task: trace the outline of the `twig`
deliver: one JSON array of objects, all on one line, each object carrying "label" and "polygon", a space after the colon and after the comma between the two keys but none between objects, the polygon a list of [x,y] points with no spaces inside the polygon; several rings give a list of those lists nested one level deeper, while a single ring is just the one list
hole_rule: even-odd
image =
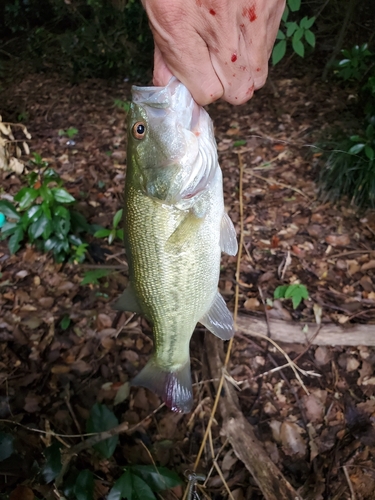
[{"label": "twig", "polygon": [[355,493],[350,477],[346,466],[343,466],[344,473],[350,490],[351,496],[351,500],[356,500],[356,496]]},{"label": "twig", "polygon": [[275,184],[285,188],[296,192],[304,197],[310,200],[309,196],[299,189],[294,187],[275,180],[273,179],[269,179],[254,173],[250,170],[246,173],[248,173],[252,176],[267,183],[271,185]]}]

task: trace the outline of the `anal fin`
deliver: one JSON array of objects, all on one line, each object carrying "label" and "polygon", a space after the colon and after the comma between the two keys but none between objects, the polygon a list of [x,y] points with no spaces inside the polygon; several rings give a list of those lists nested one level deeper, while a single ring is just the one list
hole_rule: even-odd
[{"label": "anal fin", "polygon": [[223,340],[228,340],[233,337],[235,332],[234,328],[233,317],[230,311],[229,311],[223,298],[218,291],[213,303],[209,311],[198,321],[202,324],[211,332],[215,335]]},{"label": "anal fin", "polygon": [[237,235],[233,224],[231,220],[225,211],[221,221],[220,244],[221,250],[225,253],[229,255],[236,255],[238,250]]},{"label": "anal fin", "polygon": [[153,357],[150,360],[137,376],[132,380],[131,385],[145,387],[160,396],[168,408],[176,412],[185,413],[189,413],[193,405],[193,397],[190,367],[190,358],[180,369],[173,371],[168,371],[158,365]]},{"label": "anal fin", "polygon": [[134,290],[129,282],[128,286],[122,294],[112,306],[113,309],[117,310],[126,311],[142,314],[142,310],[139,304],[134,291]]}]

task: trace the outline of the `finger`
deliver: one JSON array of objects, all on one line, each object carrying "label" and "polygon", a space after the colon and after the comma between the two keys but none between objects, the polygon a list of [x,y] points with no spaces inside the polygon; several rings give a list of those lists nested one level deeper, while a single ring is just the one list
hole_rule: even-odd
[{"label": "finger", "polygon": [[155,53],[154,84],[166,84],[172,74],[178,78],[189,90],[197,103],[201,105],[206,105],[220,98],[223,94],[223,87],[213,67],[209,52],[207,46],[198,33],[192,31],[188,37],[185,35],[183,39],[175,34],[172,43],[162,37],[151,23],[156,48]]},{"label": "finger", "polygon": [[166,64],[163,58],[159,48],[157,45],[155,45],[154,58],[153,82],[154,85],[159,86],[166,86],[173,75]]}]

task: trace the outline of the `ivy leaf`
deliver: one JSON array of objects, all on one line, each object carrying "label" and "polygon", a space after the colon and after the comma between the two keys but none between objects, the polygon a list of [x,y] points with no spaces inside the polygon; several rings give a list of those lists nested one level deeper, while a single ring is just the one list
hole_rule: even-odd
[{"label": "ivy leaf", "polygon": [[293,34],[298,28],[298,27],[297,23],[293,21],[294,22],[289,22],[285,23],[287,28],[286,36],[289,37],[291,37]]},{"label": "ivy leaf", "polygon": [[2,432],[0,432],[0,462],[4,460],[5,460],[11,456],[14,450],[13,442],[14,440],[13,436],[9,434]]},{"label": "ivy leaf", "polygon": [[114,484],[107,497],[107,500],[119,500],[127,498],[128,500],[132,500],[133,497],[132,492],[133,489],[132,476],[130,469],[127,469]]},{"label": "ivy leaf", "polygon": [[132,493],[132,497],[138,500],[156,500],[156,498],[151,488],[150,487],[144,480],[137,476],[133,474],[132,477],[133,489]]},{"label": "ivy leaf", "polygon": [[276,65],[284,56],[286,52],[286,40],[282,40],[276,44],[273,49],[272,56],[272,61],[273,65]]},{"label": "ivy leaf", "polygon": [[[91,409],[89,418],[86,427],[88,433],[93,433],[106,431],[118,425],[118,419],[110,409],[107,406],[96,403]],[[119,436],[115,435],[93,446],[94,448],[106,458],[110,458],[114,452],[119,440]]]},{"label": "ivy leaf", "polygon": [[92,500],[94,496],[94,477],[92,472],[86,469],[80,472],[76,480],[74,488],[74,493],[77,500]]},{"label": "ivy leaf", "polygon": [[168,489],[173,488],[183,483],[182,482],[177,473],[174,472],[165,467],[156,467],[152,465],[139,465],[129,467],[134,474],[140,477],[151,487],[153,491],[158,492]]},{"label": "ivy leaf", "polygon": [[283,31],[279,29],[277,34],[276,39],[281,40],[285,39],[286,37],[286,36]]},{"label": "ivy leaf", "polygon": [[56,441],[52,445],[45,449],[44,453],[43,453],[46,459],[46,462],[42,470],[43,477],[47,484],[51,482],[58,476],[60,472],[62,467],[61,458],[60,446]]}]

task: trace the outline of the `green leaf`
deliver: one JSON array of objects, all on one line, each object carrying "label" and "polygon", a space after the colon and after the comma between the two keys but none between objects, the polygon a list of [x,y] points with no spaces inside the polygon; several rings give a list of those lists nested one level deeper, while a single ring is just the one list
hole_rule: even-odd
[{"label": "green leaf", "polygon": [[28,234],[30,238],[31,241],[33,241],[40,237],[44,232],[51,224],[51,223],[48,219],[45,214],[42,214],[38,219],[29,226],[28,230]]},{"label": "green leaf", "polygon": [[44,185],[42,185],[40,189],[40,195],[43,199],[45,201],[48,203],[52,202],[53,200],[53,195],[51,190],[48,186]]},{"label": "green leaf", "polygon": [[304,28],[306,29],[310,29],[313,25],[315,21],[315,16],[314,16],[310,18],[306,18],[306,21],[304,23]]},{"label": "green leaf", "polygon": [[23,188],[14,196],[14,200],[18,202],[19,204],[19,208],[22,210],[29,207],[32,203],[37,197],[39,193],[37,189],[26,187],[24,188]]},{"label": "green leaf", "polygon": [[302,300],[302,297],[299,292],[297,292],[291,297],[292,301],[293,307],[295,310],[300,304]]},{"label": "green leaf", "polygon": [[116,235],[118,239],[123,240],[124,240],[124,230],[122,229],[120,229],[116,231]]},{"label": "green leaf", "polygon": [[304,33],[304,30],[302,28],[298,28],[295,32],[293,36],[292,44],[294,42],[298,42],[302,37]]},{"label": "green leaf", "polygon": [[91,228],[91,226],[90,225],[82,214],[74,210],[71,210],[70,213],[72,229],[75,232],[90,232]]},{"label": "green leaf", "polygon": [[13,219],[18,220],[20,219],[20,215],[13,204],[6,200],[0,200],[0,211],[7,217]]},{"label": "green leaf", "polygon": [[22,221],[26,223],[29,222],[34,222],[39,218],[43,211],[41,205],[33,205],[26,211],[22,217]]},{"label": "green leaf", "polygon": [[304,34],[306,40],[310,45],[311,47],[315,47],[316,40],[315,38],[315,34],[309,30],[306,30]]},{"label": "green leaf", "polygon": [[291,37],[293,34],[298,28],[298,27],[297,23],[293,21],[294,22],[289,22],[285,23],[287,28],[286,36],[289,37]]},{"label": "green leaf", "polygon": [[94,233],[94,237],[99,238],[104,238],[108,236],[111,232],[111,231],[112,230],[103,228],[99,230]]},{"label": "green leaf", "polygon": [[283,31],[279,29],[277,34],[276,39],[281,40],[285,39],[286,36],[285,35]]},{"label": "green leaf", "polygon": [[132,478],[132,474],[128,468],[120,477],[115,483],[108,495],[106,500],[118,500],[125,499],[132,500],[133,494],[132,496],[133,485]]},{"label": "green leaf", "polygon": [[62,239],[66,238],[70,230],[70,220],[65,218],[54,217],[53,220],[53,229],[56,235],[57,236]]},{"label": "green leaf", "polygon": [[43,453],[46,459],[46,462],[42,470],[42,475],[47,484],[51,482],[58,476],[60,472],[62,467],[61,458],[60,446],[56,441],[52,445],[45,449]]},{"label": "green leaf", "polygon": [[[92,433],[106,431],[118,425],[118,419],[110,409],[107,406],[95,403],[90,412],[90,416],[87,422],[87,432]],[[119,437],[116,435],[92,446],[106,458],[110,458],[113,454],[118,443]]]},{"label": "green leaf", "polygon": [[64,188],[54,188],[51,190],[54,198],[58,203],[71,203],[75,201],[75,198],[68,193]]},{"label": "green leaf", "polygon": [[76,480],[74,488],[74,493],[77,500],[92,500],[94,496],[94,477],[92,472],[86,469],[80,472]]},{"label": "green leaf", "polygon": [[58,182],[62,180],[61,179],[59,175],[51,168],[46,170],[45,171],[43,174],[43,182],[44,184],[47,180],[49,184],[49,182],[54,181]]},{"label": "green leaf", "polygon": [[276,288],[274,292],[274,298],[277,299],[283,298],[285,297],[285,293],[286,291],[289,287],[289,285],[281,285]]},{"label": "green leaf", "polygon": [[136,475],[132,474],[132,482],[133,486],[132,497],[138,500],[156,500],[156,498],[152,491],[152,490],[148,484],[141,478]]},{"label": "green leaf", "polygon": [[304,57],[304,46],[301,40],[295,40],[294,36],[292,40],[292,45],[293,49],[300,57]]},{"label": "green leaf", "polygon": [[365,149],[365,153],[367,157],[370,161],[374,160],[374,149],[367,144],[366,143]]},{"label": "green leaf", "polygon": [[64,206],[58,205],[60,206],[55,207],[54,211],[54,215],[61,218],[70,220],[70,211],[66,208]]},{"label": "green leaf", "polygon": [[246,145],[247,141],[245,140],[238,140],[233,143],[233,147],[238,147]]},{"label": "green leaf", "polygon": [[276,44],[273,49],[272,56],[272,61],[273,65],[276,65],[284,56],[286,52],[286,40],[282,40]]},{"label": "green leaf", "polygon": [[366,139],[364,139],[358,135],[352,135],[354,136],[350,136],[350,140],[353,142],[360,142],[364,140]]},{"label": "green leaf", "polygon": [[2,432],[0,432],[0,462],[4,460],[5,460],[11,456],[14,450],[13,442],[14,440],[13,436],[9,434]]},{"label": "green leaf", "polygon": [[123,209],[119,209],[121,210],[117,211],[114,217],[113,222],[113,227],[116,228],[121,220],[123,215]]},{"label": "green leaf", "polygon": [[108,237],[108,243],[111,245],[116,236],[116,230],[114,229],[113,228],[110,232],[109,236]]},{"label": "green leaf", "polygon": [[23,240],[24,236],[24,231],[21,226],[18,226],[14,232],[14,233],[10,238],[8,242],[8,247],[11,254],[15,254],[21,247],[20,242]]},{"label": "green leaf", "polygon": [[23,227],[18,225],[21,223],[17,222],[6,222],[1,229],[1,240],[3,240],[5,239],[16,231],[16,229],[18,226],[22,228]]},{"label": "green leaf", "polygon": [[285,23],[287,21],[289,14],[289,9],[287,5],[285,5],[285,7],[282,17],[282,21]]},{"label": "green leaf", "polygon": [[71,320],[68,314],[64,315],[60,323],[60,327],[63,331],[67,330],[70,325],[71,321]]},{"label": "green leaf", "polygon": [[107,276],[113,271],[106,269],[97,269],[89,271],[88,271],[84,273],[84,277],[82,281],[81,280],[81,285],[92,284],[100,285],[99,284],[99,279]]},{"label": "green leaf", "polygon": [[288,5],[291,11],[294,12],[298,11],[300,8],[301,4],[301,0],[288,0]]},{"label": "green leaf", "polygon": [[156,467],[152,465],[140,465],[136,466],[130,466],[132,473],[140,477],[151,487],[153,491],[158,492],[175,487],[182,484],[181,480],[177,473],[165,467]]},{"label": "green leaf", "polygon": [[364,148],[365,146],[366,145],[362,143],[358,143],[351,147],[348,152],[352,154],[357,154],[361,152]]}]

